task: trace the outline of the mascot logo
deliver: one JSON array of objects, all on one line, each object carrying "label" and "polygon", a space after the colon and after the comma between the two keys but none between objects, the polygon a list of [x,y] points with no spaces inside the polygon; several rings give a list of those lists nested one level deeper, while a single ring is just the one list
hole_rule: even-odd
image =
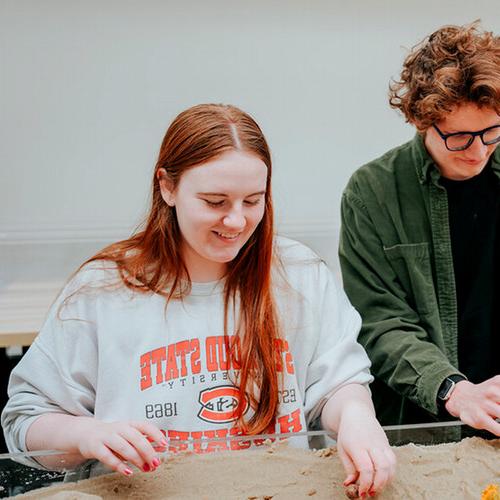
[{"label": "mascot logo", "polygon": [[236,420],[236,415],[241,405],[244,405],[242,414],[246,413],[249,407],[248,397],[244,401],[240,401],[238,389],[234,386],[230,385],[225,385],[207,389],[200,392],[198,400],[202,407],[198,413],[198,417],[206,422],[224,424],[232,422]]}]

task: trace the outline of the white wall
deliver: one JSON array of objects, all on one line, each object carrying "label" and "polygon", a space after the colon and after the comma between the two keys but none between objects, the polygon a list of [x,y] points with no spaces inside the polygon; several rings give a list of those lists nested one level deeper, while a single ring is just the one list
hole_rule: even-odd
[{"label": "white wall", "polygon": [[406,49],[443,24],[468,22],[481,17],[486,28],[499,31],[500,11],[496,0],[420,1],[266,1],[238,2],[232,1],[42,0],[0,0],[0,314],[14,314],[5,297],[15,289],[20,296],[44,285],[56,287],[80,261],[108,241],[126,236],[146,212],[152,168],[166,127],[178,112],[198,102],[223,102],[236,104],[252,114],[263,127],[272,149],[275,165],[274,190],[280,230],[313,245],[335,267],[339,217],[338,208],[341,192],[351,173],[360,165],[412,136],[414,131],[388,106],[386,96],[389,79],[398,74]]}]

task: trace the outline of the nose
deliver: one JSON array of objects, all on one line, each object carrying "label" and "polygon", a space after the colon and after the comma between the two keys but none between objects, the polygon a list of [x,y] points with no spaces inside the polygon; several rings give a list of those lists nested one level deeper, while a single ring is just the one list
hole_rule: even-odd
[{"label": "nose", "polygon": [[486,158],[488,153],[489,147],[488,145],[484,145],[480,137],[475,137],[474,140],[467,150],[468,154],[469,152],[468,158],[478,160]]},{"label": "nose", "polygon": [[234,207],[224,216],[223,221],[224,226],[230,229],[237,230],[242,230],[246,224],[246,220],[242,212],[241,208]]}]

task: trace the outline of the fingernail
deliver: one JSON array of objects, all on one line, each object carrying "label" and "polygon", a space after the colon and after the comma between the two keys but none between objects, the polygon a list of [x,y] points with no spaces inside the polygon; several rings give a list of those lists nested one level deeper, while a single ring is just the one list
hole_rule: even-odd
[{"label": "fingernail", "polygon": [[354,476],[348,476],[344,481],[343,485],[345,486],[349,486],[348,485],[353,483],[354,479]]},{"label": "fingernail", "polygon": [[150,465],[147,463],[146,462],[143,466],[143,471],[145,472],[149,472],[151,469]]},{"label": "fingernail", "polygon": [[373,497],[377,494],[373,491],[369,491],[370,498],[371,497]]},{"label": "fingernail", "polygon": [[358,495],[362,498],[365,498],[366,494],[366,492],[363,492]]},{"label": "fingernail", "polygon": [[161,462],[160,461],[158,458],[154,458],[152,461],[153,468],[154,466],[155,468],[159,466]]},{"label": "fingernail", "polygon": [[127,476],[129,476],[133,474],[133,471],[131,469],[127,468],[126,467],[123,471],[123,474]]}]

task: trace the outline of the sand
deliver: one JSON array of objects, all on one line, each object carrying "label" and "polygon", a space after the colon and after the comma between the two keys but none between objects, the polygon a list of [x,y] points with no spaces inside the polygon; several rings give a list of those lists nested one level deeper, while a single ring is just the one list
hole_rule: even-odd
[{"label": "sand", "polygon": [[[57,500],[142,499],[232,499],[256,500],[261,499],[343,499],[347,498],[342,482],[345,476],[334,447],[316,451],[299,450],[283,445],[272,445],[244,451],[213,453],[204,455],[186,454],[169,457],[154,473],[142,473],[138,471],[130,478],[113,474],[33,491],[18,497]],[[481,499],[481,492],[490,484],[500,484],[500,439],[489,441],[478,438],[468,438],[461,442],[431,446],[408,445],[394,448],[398,461],[398,470],[394,482],[376,497],[382,500],[421,499],[444,500]]]}]

